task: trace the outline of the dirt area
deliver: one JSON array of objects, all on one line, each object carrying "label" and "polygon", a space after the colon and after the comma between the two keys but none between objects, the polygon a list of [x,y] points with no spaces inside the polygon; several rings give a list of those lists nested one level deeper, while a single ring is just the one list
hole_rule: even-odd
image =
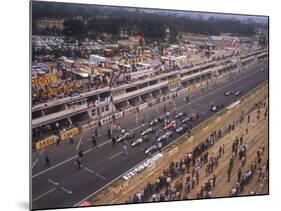
[{"label": "dirt area", "polygon": [[[241,167],[243,176],[249,169],[256,159],[257,150],[264,146],[264,151],[262,154],[262,163],[266,163],[268,156],[268,119],[264,117],[264,108],[260,108],[260,119],[257,121],[257,111],[254,104],[268,97],[268,84],[266,83],[243,98],[239,105],[219,113],[205,122],[194,128],[190,135],[185,135],[181,137],[170,146],[160,153],[164,155],[150,168],[147,168],[137,175],[133,177],[128,181],[120,178],[88,200],[96,204],[112,204],[125,203],[125,201],[143,188],[148,182],[155,183],[156,179],[162,174],[163,170],[168,168],[171,161],[177,162],[194,149],[198,144],[209,137],[212,131],[224,129],[234,121],[236,126],[234,130],[222,136],[207,152],[217,156],[219,147],[224,143],[224,154],[221,155],[218,164],[210,175],[206,176],[205,170],[207,165],[202,165],[199,171],[199,182],[190,191],[187,195],[188,199],[198,198],[198,194],[201,188],[208,180],[212,178],[215,173],[216,177],[216,186],[212,188],[211,197],[222,197],[229,196],[231,190],[237,180],[237,174],[238,170],[241,165],[239,158],[234,158],[231,176],[229,183],[227,180],[227,171],[230,159],[233,155],[232,150],[232,144],[234,140],[244,134],[243,143],[247,143],[247,153],[245,165]],[[268,194],[268,174],[263,181],[258,181],[259,173],[255,172],[249,182],[244,186],[244,190],[239,193],[239,195],[249,195],[252,190],[255,194]],[[250,112],[251,118],[250,124],[247,121],[246,115],[241,123],[240,120],[242,111],[246,114]],[[170,182],[173,187],[176,181],[181,178],[185,182],[186,174],[179,176]],[[179,199],[184,198],[184,185]],[[166,191],[161,189],[160,193]],[[248,133],[246,135],[246,129],[248,129]]]}]

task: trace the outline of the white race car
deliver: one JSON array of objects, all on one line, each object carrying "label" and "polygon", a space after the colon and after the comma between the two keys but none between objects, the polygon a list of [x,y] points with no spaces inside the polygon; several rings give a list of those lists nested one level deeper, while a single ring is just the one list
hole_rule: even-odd
[{"label": "white race car", "polygon": [[116,140],[117,143],[123,141],[134,137],[134,134],[133,134],[129,132],[125,132],[125,133],[119,136]]},{"label": "white race car", "polygon": [[210,109],[211,111],[216,112],[218,110],[218,106],[212,105]]},{"label": "white race car", "polygon": [[149,128],[145,130],[141,133],[141,136],[143,136],[153,132],[154,131],[153,128]]},{"label": "white race car", "polygon": [[181,126],[182,127],[178,127],[176,130],[177,133],[179,133],[183,131],[183,127]]}]

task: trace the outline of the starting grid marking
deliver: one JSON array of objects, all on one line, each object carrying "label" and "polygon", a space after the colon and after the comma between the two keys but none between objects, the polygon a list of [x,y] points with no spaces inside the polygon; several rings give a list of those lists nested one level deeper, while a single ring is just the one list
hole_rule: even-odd
[{"label": "starting grid marking", "polygon": [[[48,181],[52,184],[56,186],[56,187],[53,188],[38,196],[33,199],[32,198],[32,202],[34,202],[42,198],[55,191],[59,188],[59,183],[52,180],[53,179],[48,178]],[[72,191],[65,188],[66,187],[61,186],[60,190],[61,190],[67,193],[68,194],[72,194]]]},{"label": "starting grid marking", "polygon": [[49,194],[57,189],[55,186],[54,188],[53,188],[46,192],[33,199],[32,198],[32,202],[34,202],[45,196]]},{"label": "starting grid marking", "polygon": [[33,162],[32,169],[33,169],[37,162],[38,162],[39,158],[37,158],[34,163]]},{"label": "starting grid marking", "polygon": [[40,151],[39,155],[33,163],[32,165],[32,169],[33,169],[37,162],[38,162],[44,151],[44,149]]},{"label": "starting grid marking", "polygon": [[113,159],[119,156],[119,155],[123,154],[123,151],[120,152],[110,157],[109,160]]},{"label": "starting grid marking", "polygon": [[[85,169],[85,170],[94,175],[95,175],[100,178],[104,180],[105,180],[107,179],[98,173],[89,168],[84,166],[84,165],[81,164],[81,166],[80,164],[81,168]],[[74,162],[75,165],[78,165],[77,162]]]},{"label": "starting grid marking", "polygon": [[69,194],[73,194],[71,193],[73,192],[63,187],[61,187],[61,190]]},{"label": "starting grid marking", "polygon": [[54,182],[53,180],[49,179],[48,180],[48,181],[56,186],[60,185],[59,184],[58,182]]},{"label": "starting grid marking", "polygon": [[[72,191],[69,190],[62,186],[61,185],[61,190],[69,194],[72,194]],[[48,181],[54,185],[57,186],[59,186],[59,183],[52,180],[53,179],[48,178]]]}]

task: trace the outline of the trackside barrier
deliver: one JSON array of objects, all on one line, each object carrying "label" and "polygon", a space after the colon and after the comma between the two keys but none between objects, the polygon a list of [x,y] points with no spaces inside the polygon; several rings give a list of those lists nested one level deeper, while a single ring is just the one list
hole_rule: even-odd
[{"label": "trackside barrier", "polygon": [[56,137],[57,136],[53,135],[40,141],[36,142],[35,146],[36,150],[40,150],[54,143],[56,143]]},{"label": "trackside barrier", "polygon": [[85,124],[81,126],[81,132],[85,132],[86,131],[97,127],[98,126],[98,122],[96,121],[92,121],[92,122]]},{"label": "trackside barrier", "polygon": [[71,136],[75,136],[79,134],[80,132],[79,128],[78,127],[74,127],[76,128],[73,128],[64,132],[61,132],[60,135],[62,141],[67,139],[71,137]]},{"label": "trackside barrier", "polygon": [[[60,132],[60,137],[62,141],[66,140],[72,136],[76,136],[84,132],[94,128],[98,127],[98,121],[91,121],[91,122],[81,125],[83,126],[73,128],[69,130]],[[39,141],[35,143],[35,150],[40,150],[55,143],[56,143],[57,139],[55,135],[53,135],[51,136],[46,138]],[[108,123],[113,121],[113,115],[111,115],[100,120],[101,125]],[[123,112],[119,112],[114,114],[116,120],[123,117]]]},{"label": "trackside barrier", "polygon": [[116,120],[117,119],[124,117],[123,116],[123,112],[122,111],[114,114]]},{"label": "trackside barrier", "polygon": [[146,102],[147,103],[140,104],[138,107],[138,109],[139,111],[144,109],[148,107],[148,103]]},{"label": "trackside barrier", "polygon": [[136,107],[134,107],[124,110],[124,116],[128,116],[129,115],[137,112],[137,111]]},{"label": "trackside barrier", "polygon": [[108,116],[100,120],[101,125],[103,125],[113,121],[113,115],[109,115],[111,116]]}]

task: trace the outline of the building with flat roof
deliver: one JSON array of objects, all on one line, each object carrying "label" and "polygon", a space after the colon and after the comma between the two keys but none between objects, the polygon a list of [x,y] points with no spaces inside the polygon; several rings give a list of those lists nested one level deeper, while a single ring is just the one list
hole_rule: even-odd
[{"label": "building with flat roof", "polygon": [[52,28],[56,28],[58,30],[62,31],[64,28],[64,19],[55,19],[43,18],[45,19],[40,19],[36,20],[36,26],[38,30],[43,30],[47,28],[52,29]]}]

